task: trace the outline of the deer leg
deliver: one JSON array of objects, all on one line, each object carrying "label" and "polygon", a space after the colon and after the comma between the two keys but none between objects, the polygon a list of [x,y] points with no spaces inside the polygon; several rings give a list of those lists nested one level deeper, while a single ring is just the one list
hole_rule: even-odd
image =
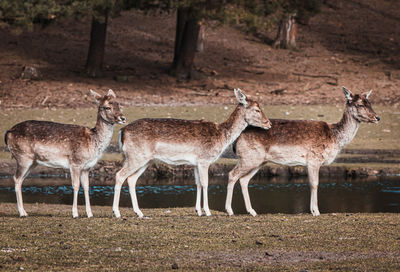
[{"label": "deer leg", "polygon": [[17,160],[17,167],[16,172],[14,176],[15,188],[17,203],[19,213],[20,217],[26,217],[28,216],[23,206],[22,191],[22,185],[23,181],[26,177],[28,174],[30,169],[33,165],[33,161],[31,160]]},{"label": "deer leg", "polygon": [[[125,180],[134,173],[140,170],[140,169],[145,166],[133,166],[129,163],[127,159],[126,159],[124,164],[121,170],[117,172],[116,177],[116,181],[114,189],[113,211],[114,214],[116,218],[120,218],[121,216],[119,210],[119,205],[121,188]],[[147,161],[144,165],[147,167]],[[131,204],[135,205],[135,201]],[[146,169],[145,167],[143,171]],[[131,192],[131,196],[132,198],[132,194]],[[136,199],[136,195],[135,193],[135,197]]]},{"label": "deer leg", "polygon": [[240,179],[240,183],[244,200],[246,209],[248,213],[249,213],[253,216],[256,216],[257,214],[253,208],[252,208],[250,199],[248,191],[248,184],[251,178],[258,172],[259,168],[255,168],[249,173],[241,178]]},{"label": "deer leg", "polygon": [[[258,171],[259,167],[259,164],[255,166],[253,165],[249,165],[243,164],[243,161],[239,161],[239,162],[229,173],[229,179],[227,189],[227,195],[225,204],[225,208],[229,216],[234,214],[231,206],[233,194],[234,187],[237,181],[238,180],[247,175],[250,175],[246,184],[246,189],[242,184],[242,192],[244,197],[245,203],[246,205],[246,199],[248,199],[248,203],[250,204],[250,209],[249,211],[247,204],[246,207],[247,211],[251,213],[253,215],[251,206],[248,194],[247,187],[248,182],[254,174]],[[253,172],[254,170],[254,172],[251,176],[250,174]],[[244,183],[241,180],[241,184]]]},{"label": "deer leg", "polygon": [[87,170],[83,170],[85,171],[82,171],[80,179],[81,179],[82,186],[84,190],[85,199],[85,203],[87,216],[89,218],[93,217],[93,216],[90,204],[89,187],[89,171]]},{"label": "deer leg", "polygon": [[239,170],[240,164],[238,163],[234,168],[234,169],[229,172],[229,179],[227,189],[227,195],[226,199],[225,208],[227,212],[230,216],[234,214],[231,206],[233,194],[234,187],[236,183],[239,178]]},{"label": "deer leg", "polygon": [[195,208],[198,215],[199,216],[203,215],[202,214],[201,205],[201,187],[202,189],[200,182],[199,175],[199,171],[198,167],[195,167],[194,171],[195,181],[197,189],[196,196],[196,204]]},{"label": "deer leg", "polygon": [[80,183],[81,169],[74,167],[72,167],[70,168],[71,178],[74,194],[73,195],[73,199],[72,212],[73,218],[77,218],[78,216],[78,207],[77,209],[78,203],[78,194],[80,186]]},{"label": "deer leg", "polygon": [[318,164],[317,166],[313,165],[308,165],[309,187],[310,185],[311,193],[310,206],[310,210],[313,216],[319,216],[320,214],[318,207],[318,202],[317,198],[319,181],[319,170],[320,166]]},{"label": "deer leg", "polygon": [[128,182],[131,199],[134,212],[138,215],[139,218],[143,218],[143,214],[139,208],[137,200],[136,191],[136,183],[138,179],[147,168],[148,166],[148,164],[146,164],[146,165],[139,169],[133,174],[127,178],[127,182]]},{"label": "deer leg", "polygon": [[116,174],[116,180],[114,190],[113,208],[113,212],[116,218],[120,218],[121,216],[119,210],[119,206],[120,194],[121,188],[125,180],[129,175],[128,163],[124,163],[123,168],[119,171]]},{"label": "deer leg", "polygon": [[208,203],[208,172],[209,166],[207,165],[205,166],[198,166],[199,178],[202,189],[203,199],[203,208],[206,215],[207,216],[211,216]]}]

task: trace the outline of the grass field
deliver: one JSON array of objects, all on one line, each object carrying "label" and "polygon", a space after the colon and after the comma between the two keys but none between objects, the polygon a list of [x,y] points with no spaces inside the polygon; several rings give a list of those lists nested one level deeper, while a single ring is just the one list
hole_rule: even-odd
[{"label": "grass field", "polygon": [[[400,149],[400,140],[400,109],[392,106],[375,106],[374,108],[381,118],[380,124],[362,124],[355,138],[346,148],[375,149]],[[10,129],[14,124],[31,119],[52,121],[66,123],[76,124],[93,127],[96,121],[96,116],[97,112],[95,106],[90,109],[19,109],[0,111],[0,117],[2,121],[0,124],[0,133],[4,134],[6,130]],[[152,117],[166,117],[188,119],[203,119],[217,122],[221,122],[225,120],[233,110],[233,106],[204,106],[182,107],[173,107],[161,106],[159,107],[128,107],[123,110],[129,123],[139,118]],[[344,106],[326,106],[316,105],[304,106],[306,105],[296,106],[283,105],[281,106],[266,106],[262,108],[269,118],[302,119],[306,119],[323,120],[329,123],[338,122],[342,115]],[[117,132],[122,126],[117,124],[112,142],[117,142]],[[4,146],[4,137],[0,137],[0,146]]]},{"label": "grass field", "polygon": [[[212,217],[198,217],[192,208],[164,209],[144,209],[145,219],[132,218],[133,210],[126,208],[120,209],[124,219],[112,218],[110,207],[93,206],[94,218],[71,219],[71,207],[63,205],[27,204],[26,208],[30,216],[26,218],[17,218],[15,204],[0,203],[0,270],[81,271],[109,271],[154,270],[163,271],[175,269],[183,270],[256,271],[398,271],[400,267],[400,214],[326,214],[316,217],[306,214],[294,215],[270,214],[253,217],[246,215],[229,217],[222,213],[214,211]],[[84,215],[82,206],[80,212]]]}]

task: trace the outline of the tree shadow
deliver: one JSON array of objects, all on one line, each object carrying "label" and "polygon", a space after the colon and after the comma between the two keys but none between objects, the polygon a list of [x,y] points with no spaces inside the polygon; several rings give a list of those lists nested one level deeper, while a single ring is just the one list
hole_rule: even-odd
[{"label": "tree shadow", "polygon": [[[96,79],[86,77],[84,70],[89,43],[90,19],[79,22],[72,19],[64,19],[45,28],[15,36],[4,30],[0,30],[0,68],[3,72],[0,76],[0,81],[9,82],[19,78],[23,65],[36,65],[41,69],[44,82],[35,85],[33,90],[29,84],[9,83],[14,94],[21,86],[26,93],[26,100],[37,99],[34,105],[41,107],[47,96],[51,96],[52,104],[64,106],[65,97],[57,98],[49,92],[56,93],[67,86],[65,93],[91,85],[127,91],[126,98],[138,89],[158,99],[159,103],[171,101],[169,97],[171,92],[178,90],[178,94],[184,93],[205,95],[202,100],[211,103],[215,100],[208,99],[209,95],[216,96],[223,93],[218,90],[230,90],[236,87],[255,89],[254,93],[261,89],[267,96],[275,89],[285,89],[288,85],[293,90],[303,83],[308,85],[310,78],[300,81],[291,77],[291,71],[304,68],[293,66],[293,60],[300,58],[300,62],[309,58],[300,51],[273,50],[267,44],[272,41],[246,35],[235,29],[225,26],[220,27],[206,26],[205,52],[196,54],[195,65],[197,72],[195,81],[178,81],[167,73],[173,59],[176,16],[172,14],[152,16],[133,11],[129,11],[116,18],[112,18],[108,27],[104,67],[104,77]],[[398,11],[393,11],[387,8],[375,8],[356,1],[331,0],[328,5],[324,5],[322,13],[313,18],[310,26],[300,26],[300,44],[319,54],[318,48],[324,47],[331,52],[346,55],[362,66],[382,62],[390,68],[399,68],[400,61],[399,46],[400,42],[393,22],[398,23]],[[80,97],[84,91],[77,90],[74,98],[67,102],[73,106],[88,104]],[[10,91],[0,86],[0,98]],[[279,101],[287,101],[286,95],[275,95]],[[320,43],[315,49],[311,47],[315,42]],[[30,98],[27,92],[28,88],[32,94]],[[78,86],[69,88],[72,83]],[[231,97],[229,92],[225,97]],[[43,97],[35,98],[39,94]],[[44,85],[47,89],[42,91]]]},{"label": "tree shadow", "polygon": [[[104,65],[104,76],[94,80],[101,85],[113,85],[117,83],[134,85],[136,88],[155,89],[168,85],[181,86],[182,82],[177,81],[172,77],[168,73],[173,57],[175,30],[175,15],[147,16],[133,11],[123,13],[121,17],[112,19],[108,27]],[[28,65],[38,66],[43,75],[43,80],[66,82],[93,83],[93,79],[86,77],[84,69],[89,44],[90,26],[90,20],[79,22],[72,19],[65,19],[44,28],[38,28],[31,32],[25,32],[17,36],[0,29],[0,34],[3,38],[0,42],[0,50],[5,53],[12,65],[0,62],[0,66],[5,66],[9,71],[8,75],[14,79],[18,77],[23,66]],[[206,52],[196,55],[197,77],[193,84],[199,84],[198,81],[204,81],[216,71],[220,77],[234,78],[243,73],[243,62],[248,63],[252,57],[246,54],[241,47],[230,46],[224,47],[220,42],[214,40],[207,43]],[[238,32],[234,35],[239,39],[246,35]],[[230,39],[229,34],[224,34],[222,39]],[[213,28],[214,35],[220,35]],[[188,87],[189,82],[184,82],[184,86]]]},{"label": "tree shadow", "polygon": [[375,60],[385,63],[395,69],[400,68],[400,42],[398,30],[398,26],[400,19],[400,3],[397,1],[362,1],[352,0],[348,1],[330,0],[324,5],[321,13],[314,18],[312,25],[309,29],[303,28],[304,31],[309,31],[324,47],[333,52],[343,53],[349,55],[365,57],[366,66]]}]

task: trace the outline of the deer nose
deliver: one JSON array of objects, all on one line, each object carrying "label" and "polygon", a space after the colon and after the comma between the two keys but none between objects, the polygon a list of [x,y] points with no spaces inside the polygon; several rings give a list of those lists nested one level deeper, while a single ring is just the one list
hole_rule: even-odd
[{"label": "deer nose", "polygon": [[375,117],[377,121],[380,121],[380,117],[378,116]]},{"label": "deer nose", "polygon": [[126,118],[123,116],[121,116],[120,119],[122,123],[125,123],[126,122]]},{"label": "deer nose", "polygon": [[264,123],[264,129],[270,129],[272,125],[270,121],[268,121]]}]

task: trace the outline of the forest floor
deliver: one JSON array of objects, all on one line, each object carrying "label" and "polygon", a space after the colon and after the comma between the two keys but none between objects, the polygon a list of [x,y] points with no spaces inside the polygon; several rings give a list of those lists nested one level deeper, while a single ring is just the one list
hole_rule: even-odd
[{"label": "forest floor", "polygon": [[[93,102],[87,91],[91,88],[103,94],[111,87],[126,106],[147,105],[186,105],[235,104],[232,88],[240,88],[253,98],[266,105],[297,104],[343,105],[344,99],[340,86],[345,86],[356,93],[374,90],[371,100],[373,104],[388,104],[398,106],[400,102],[400,35],[398,26],[400,19],[400,2],[395,0],[378,1],[374,0],[328,0],[322,7],[321,13],[311,19],[308,25],[298,25],[298,50],[276,50],[264,42],[265,37],[273,38],[275,29],[260,37],[247,35],[234,28],[208,23],[205,32],[205,51],[196,55],[195,64],[198,79],[187,81],[178,81],[167,73],[173,57],[175,26],[175,14],[145,15],[135,11],[123,12],[121,16],[110,20],[107,39],[104,68],[105,74],[103,78],[93,79],[85,77],[83,73],[89,41],[90,21],[61,20],[44,28],[37,28],[32,32],[13,35],[5,30],[0,29],[0,109],[11,108],[64,108],[93,107]],[[34,81],[20,78],[23,66],[33,66],[39,68],[43,76],[42,80]]]}]

